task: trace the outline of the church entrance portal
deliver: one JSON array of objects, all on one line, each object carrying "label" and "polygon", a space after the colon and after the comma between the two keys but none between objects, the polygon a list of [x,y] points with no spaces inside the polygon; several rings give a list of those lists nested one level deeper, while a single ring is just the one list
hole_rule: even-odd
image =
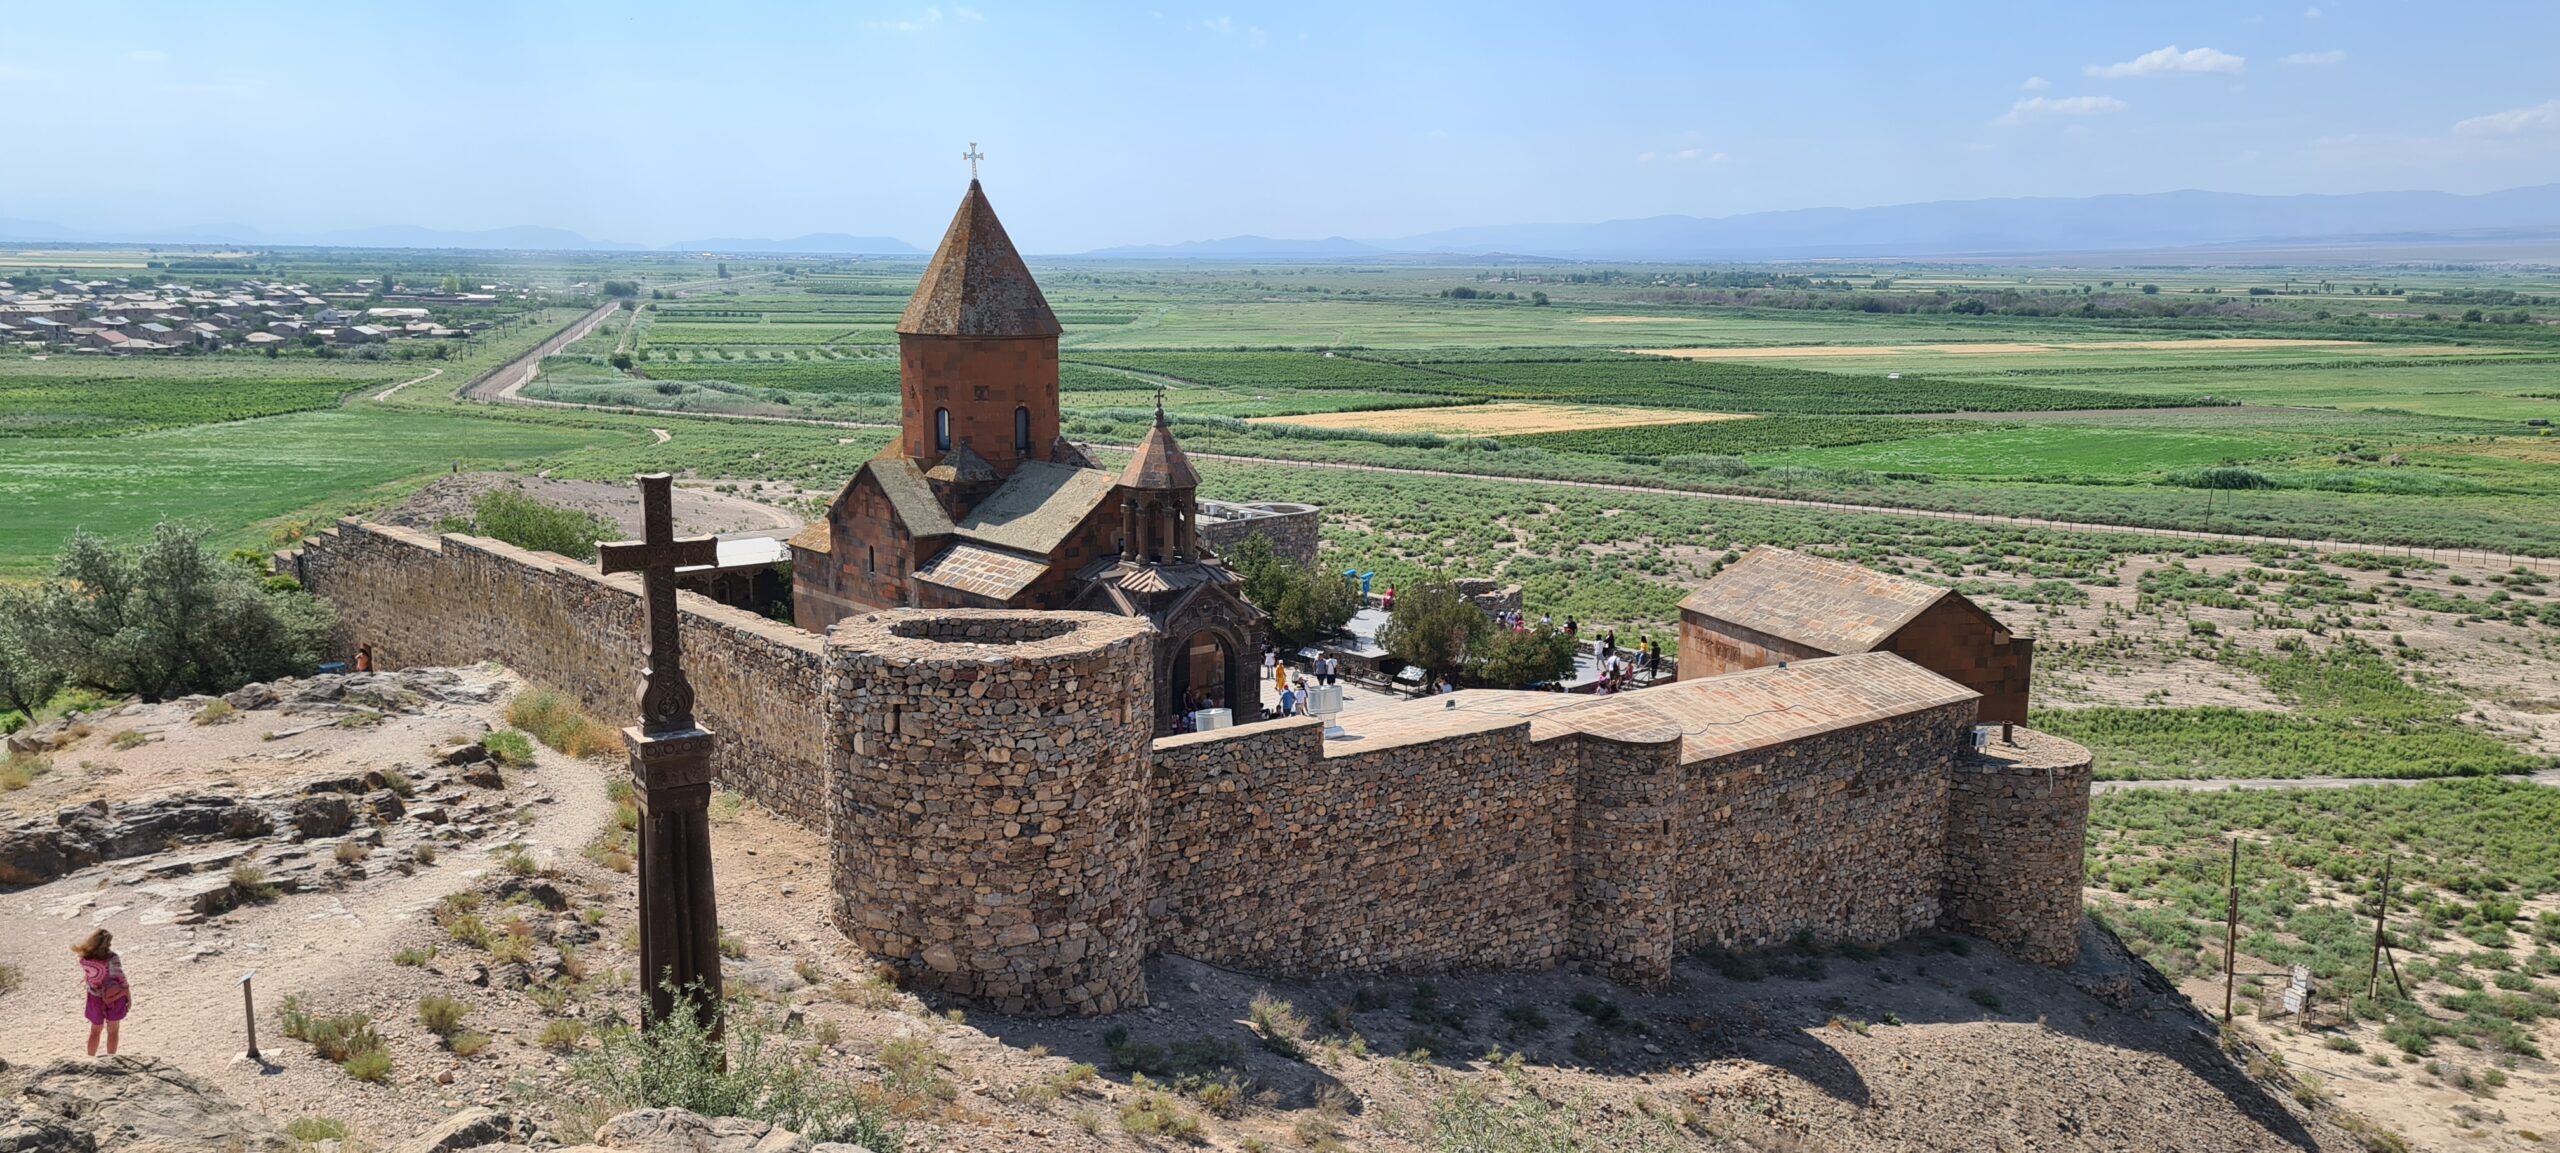
[{"label": "church entrance portal", "polygon": [[1172,662],[1170,702],[1178,713],[1204,707],[1232,707],[1236,703],[1228,698],[1233,686],[1231,672],[1233,655],[1224,639],[1216,632],[1204,630],[1190,636]]}]

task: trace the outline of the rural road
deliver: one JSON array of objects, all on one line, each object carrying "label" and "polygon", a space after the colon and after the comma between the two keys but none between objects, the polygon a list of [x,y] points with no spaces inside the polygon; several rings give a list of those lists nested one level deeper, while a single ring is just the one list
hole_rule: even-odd
[{"label": "rural road", "polygon": [[537,374],[542,360],[582,338],[621,308],[621,302],[615,301],[595,309],[520,356],[484,374],[464,387],[459,394],[464,399],[494,402],[521,402],[515,394]]}]

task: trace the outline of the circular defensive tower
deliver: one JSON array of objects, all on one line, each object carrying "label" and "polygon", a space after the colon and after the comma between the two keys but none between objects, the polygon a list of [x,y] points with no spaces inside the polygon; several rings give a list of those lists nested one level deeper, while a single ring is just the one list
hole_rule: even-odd
[{"label": "circular defensive tower", "polygon": [[827,682],[843,726],[834,736],[830,809],[836,915],[841,928],[866,951],[899,967],[911,983],[985,1000],[1001,1012],[1096,1015],[1144,1003],[1145,875],[1149,833],[1145,786],[1152,735],[1152,631],[1145,620],[1097,613],[907,608],[848,619],[829,632]]}]

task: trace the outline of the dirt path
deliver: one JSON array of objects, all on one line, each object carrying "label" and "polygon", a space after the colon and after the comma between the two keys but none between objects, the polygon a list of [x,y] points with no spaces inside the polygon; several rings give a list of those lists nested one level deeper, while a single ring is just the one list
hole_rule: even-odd
[{"label": "dirt path", "polygon": [[[2097,794],[2140,789],[2164,789],[2176,791],[2249,791],[2339,789],[2370,785],[2411,786],[2449,778],[2347,778],[2322,776],[2293,778],[2248,778],[2105,780],[2093,782],[2092,793]],[[2560,767],[2523,775],[2508,776],[2503,779],[2560,788]]]},{"label": "dirt path", "polygon": [[440,367],[431,369],[423,375],[397,383],[372,396],[374,402],[385,402],[402,390],[412,385],[421,383],[442,375],[444,370]]},{"label": "dirt path", "polygon": [[[135,1009],[123,1035],[125,1052],[164,1057],[281,1119],[314,1112],[312,1103],[348,1086],[343,1076],[273,1030],[273,1011],[283,994],[296,991],[323,1002],[347,1001],[425,980],[420,970],[391,966],[392,939],[445,895],[475,886],[495,865],[487,851],[456,846],[439,864],[405,876],[387,870],[340,891],[301,893],[238,908],[199,925],[153,924],[133,911],[146,904],[125,886],[103,886],[93,870],[0,897],[0,921],[12,929],[0,953],[26,970],[30,987],[13,994],[0,1018],[0,1050],[13,1062],[77,1054],[85,1036],[64,944],[96,924],[112,930],[135,987]],[[539,863],[569,860],[612,819],[603,767],[544,751],[514,787],[533,814],[513,835]],[[381,745],[321,756],[305,765],[370,757],[393,741],[423,745],[429,732],[458,728],[461,716],[445,713],[383,725]],[[234,1058],[244,1047],[239,979],[252,970],[262,1019],[261,1048],[274,1064],[266,1070]],[[355,1120],[394,1110],[375,1094],[350,1095],[341,1114]],[[497,719],[498,705],[471,709],[484,722]],[[387,1031],[406,1023],[384,1017]],[[133,862],[109,870],[132,871]]]},{"label": "dirt path", "polygon": [[670,442],[672,438],[672,434],[670,430],[663,428],[652,428],[648,430],[653,434],[658,444],[664,444]]}]

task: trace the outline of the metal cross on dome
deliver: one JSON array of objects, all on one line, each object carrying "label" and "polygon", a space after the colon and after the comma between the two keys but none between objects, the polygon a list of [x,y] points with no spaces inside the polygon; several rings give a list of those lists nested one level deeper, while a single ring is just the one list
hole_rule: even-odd
[{"label": "metal cross on dome", "polygon": [[971,175],[973,182],[979,178],[978,162],[984,158],[984,154],[978,150],[977,142],[969,142],[968,150],[963,153],[963,158],[971,164]]},{"label": "metal cross on dome", "polygon": [[644,540],[600,543],[600,562],[603,573],[640,571],[643,581],[642,605],[646,644],[639,698],[643,732],[653,734],[693,730],[693,694],[681,666],[679,621],[675,600],[675,571],[678,567],[716,564],[716,539],[711,537],[675,538],[672,529],[671,474],[649,474],[638,477],[644,504]]}]

